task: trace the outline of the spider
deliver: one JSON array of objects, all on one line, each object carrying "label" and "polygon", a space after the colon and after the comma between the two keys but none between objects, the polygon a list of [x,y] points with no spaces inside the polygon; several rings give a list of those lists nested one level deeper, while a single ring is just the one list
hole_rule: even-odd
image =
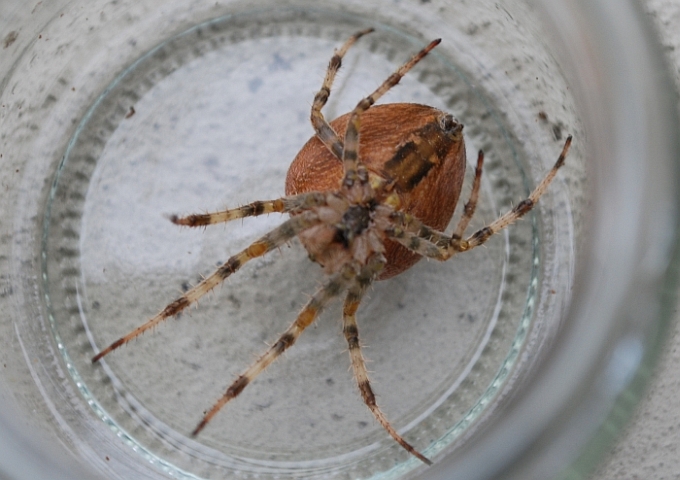
[{"label": "spider", "polygon": [[370,95],[359,101],[354,110],[328,123],[322,114],[336,74],[348,49],[361,37],[373,31],[368,29],[355,33],[332,55],[321,89],[315,95],[311,110],[311,120],[315,133],[292,162],[286,181],[286,196],[274,200],[258,201],[236,208],[212,213],[170,217],[171,222],[181,226],[198,227],[275,212],[290,214],[290,218],[230,258],[213,273],[168,305],[154,317],[96,354],[92,359],[93,363],[170,317],[175,316],[240,269],[248,261],[264,255],[299,236],[311,259],[323,267],[327,278],[305,305],[293,323],[260,357],[236,378],[221,397],[204,415],[191,435],[196,436],[225,404],[237,397],[260,373],[296,342],[302,333],[329,303],[344,292],[343,333],[347,341],[353,373],[363,401],[387,433],[407,451],[428,465],[433,463],[399,435],[377,405],[362,353],[356,315],[359,304],[372,282],[400,274],[424,257],[443,261],[484,244],[491,236],[512,224],[532,209],[564,163],[572,140],[569,135],[555,164],[529,196],[496,220],[466,238],[464,233],[475,211],[480,187],[484,154],[479,150],[471,193],[452,235],[443,233],[453,214],[461,191],[466,161],[462,124],[451,115],[428,106],[404,103],[373,106],[375,102],[400,81],[407,72],[441,42],[435,39],[393,73]]}]

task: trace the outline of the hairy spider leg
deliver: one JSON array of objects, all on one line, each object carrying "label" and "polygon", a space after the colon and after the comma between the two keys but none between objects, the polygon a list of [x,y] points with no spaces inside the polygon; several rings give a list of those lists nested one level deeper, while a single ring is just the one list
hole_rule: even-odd
[{"label": "hairy spider leg", "polygon": [[341,271],[331,276],[306,304],[296,319],[271,347],[238,377],[227,389],[223,395],[204,416],[192,433],[195,437],[218,412],[224,405],[239,395],[246,386],[251,382],[286,350],[294,344],[304,330],[311,325],[323,308],[343,290],[356,276],[355,266],[347,265]]},{"label": "hairy spider leg", "polygon": [[474,215],[476,209],[481,181],[484,157],[483,151],[479,149],[475,172],[475,176],[469,199],[468,200],[464,207],[463,214],[451,238],[462,238],[463,235],[470,221]]},{"label": "hairy spider leg", "polygon": [[321,89],[315,95],[311,110],[311,122],[315,130],[318,137],[324,144],[338,159],[342,159],[343,143],[339,138],[337,134],[326,120],[321,111],[325,105],[330,95],[333,82],[336,75],[342,64],[342,59],[350,47],[361,37],[374,31],[373,27],[354,34],[343,44],[341,48],[336,50],[329,63]]},{"label": "hairy spider leg", "polygon": [[414,217],[403,212],[399,211],[395,211],[390,214],[391,220],[400,228],[405,229],[416,237],[425,239],[434,244],[440,246],[450,245],[451,239],[461,239],[463,234],[475,212],[480,188],[484,156],[482,149],[478,153],[477,163],[475,171],[475,175],[469,198],[464,207],[462,216],[458,223],[454,232],[450,238],[443,234],[427,226]]},{"label": "hairy spider leg", "polygon": [[433,241],[436,238],[449,242],[451,238],[442,233],[425,226],[422,222],[407,214],[405,218],[412,228],[418,225],[420,225],[416,232],[406,228],[399,224],[394,224],[385,230],[387,237],[399,243],[408,249],[425,257],[443,261],[451,256],[447,257],[448,248],[439,245]]},{"label": "hairy spider leg", "polygon": [[327,194],[319,192],[311,192],[297,195],[279,198],[274,200],[258,201],[235,208],[221,211],[202,214],[194,214],[182,217],[175,215],[170,216],[170,221],[177,225],[192,227],[206,226],[252,216],[258,216],[263,214],[276,213],[298,213],[316,207],[327,205]]},{"label": "hairy spider leg", "polygon": [[558,170],[563,166],[572,141],[572,136],[568,135],[562,150],[555,164],[542,180],[531,193],[528,198],[520,202],[511,210],[487,226],[477,231],[466,240],[461,242],[460,249],[464,251],[474,248],[486,242],[488,238],[498,232],[517,221],[527,213],[531,211],[540,198],[545,192],[556,175]]},{"label": "hairy spider leg", "polygon": [[384,265],[384,258],[381,254],[382,263],[376,262],[365,266],[350,286],[343,306],[343,333],[347,342],[352,367],[355,379],[363,400],[375,418],[394,440],[406,450],[428,465],[433,463],[402,438],[392,426],[378,406],[370,382],[364,358],[362,354],[356,317],[356,312],[366,290],[370,285],[379,271]]},{"label": "hairy spider leg", "polygon": [[314,212],[308,211],[289,219],[281,225],[254,242],[245,249],[230,258],[212,274],[165,307],[162,311],[148,321],[126,335],[120,338],[101,351],[92,358],[93,364],[109,353],[130,341],[170,317],[176,315],[190,305],[198,300],[232,274],[239,270],[241,266],[250,260],[262,256],[284,244],[300,233],[322,222]]},{"label": "hairy spider leg", "polygon": [[398,83],[405,74],[410,70],[435,47],[441,42],[441,39],[436,39],[416,54],[399,68],[391,75],[370,95],[360,100],[351,114],[348,122],[344,139],[344,149],[342,158],[343,160],[345,176],[342,184],[353,184],[353,179],[356,175],[359,162],[359,134],[361,114],[370,108],[377,100]]},{"label": "hairy spider leg", "polygon": [[561,153],[553,167],[531,193],[528,198],[522,201],[511,210],[487,226],[477,231],[465,240],[448,236],[425,225],[421,221],[406,213],[396,212],[390,216],[393,226],[385,230],[388,237],[393,239],[413,251],[429,258],[445,261],[457,253],[467,251],[483,244],[493,235],[513,224],[532,209],[538,201],[563,165],[572,141],[571,134],[566,140]]}]

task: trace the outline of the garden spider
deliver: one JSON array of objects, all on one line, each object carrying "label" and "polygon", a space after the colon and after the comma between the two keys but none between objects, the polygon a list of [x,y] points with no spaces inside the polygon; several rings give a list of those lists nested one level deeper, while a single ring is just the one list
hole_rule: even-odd
[{"label": "garden spider", "polygon": [[302,309],[297,318],[272,346],[236,379],[217,402],[204,415],[191,435],[197,435],[223,406],[233,399],[267,367],[293,344],[331,300],[346,291],[343,312],[343,332],[348,345],[352,368],[362,398],[376,419],[396,442],[427,465],[432,462],[399,435],[379,408],[370,384],[359,338],[356,311],[368,287],[376,280],[388,278],[406,270],[424,256],[442,261],[483,244],[493,235],[516,221],[532,209],[563,164],[571,143],[571,135],[567,139],[556,163],[528,197],[498,219],[466,238],[464,233],[474,213],[479,192],[484,154],[479,151],[471,194],[453,234],[448,236],[443,233],[453,214],[462,186],[466,160],[462,124],[450,115],[428,106],[413,104],[372,105],[441,41],[434,40],[391,75],[370,95],[359,102],[353,111],[328,123],[321,112],[329,97],[332,84],[346,52],[358,39],[373,30],[369,28],[350,37],[332,57],[321,88],[315,96],[311,110],[311,119],[316,135],[304,146],[291,165],[286,180],[286,196],[274,200],[258,201],[236,208],[213,213],[170,217],[174,224],[192,227],[205,226],[241,218],[277,212],[291,214],[291,218],[230,258],[213,273],[164,308],[160,313],[95,355],[93,363],[168,318],[176,315],[214,288],[252,259],[263,256],[298,236],[312,259],[323,267],[327,278]]}]

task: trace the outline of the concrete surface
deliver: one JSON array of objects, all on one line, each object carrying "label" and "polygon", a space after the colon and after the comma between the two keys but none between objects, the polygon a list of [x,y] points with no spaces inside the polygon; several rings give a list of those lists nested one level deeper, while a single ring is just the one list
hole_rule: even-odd
[{"label": "concrete surface", "polygon": [[[654,376],[650,383],[646,394],[623,435],[613,447],[610,454],[592,475],[592,480],[663,480],[680,479],[680,358],[680,324],[676,307],[676,319],[669,332],[665,350],[660,359]],[[678,90],[680,90],[680,0],[641,0],[656,27]]]}]

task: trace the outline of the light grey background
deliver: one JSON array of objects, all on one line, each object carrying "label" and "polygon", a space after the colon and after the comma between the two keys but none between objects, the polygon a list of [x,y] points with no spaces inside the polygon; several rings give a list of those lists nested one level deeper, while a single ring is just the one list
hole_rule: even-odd
[{"label": "light grey background", "polygon": [[[661,480],[680,479],[680,337],[680,325],[676,306],[675,318],[669,332],[664,351],[646,393],[624,433],[609,455],[592,476],[592,480]],[[650,20],[655,25],[677,88],[680,92],[680,0],[643,0],[642,3],[646,9]]]}]

